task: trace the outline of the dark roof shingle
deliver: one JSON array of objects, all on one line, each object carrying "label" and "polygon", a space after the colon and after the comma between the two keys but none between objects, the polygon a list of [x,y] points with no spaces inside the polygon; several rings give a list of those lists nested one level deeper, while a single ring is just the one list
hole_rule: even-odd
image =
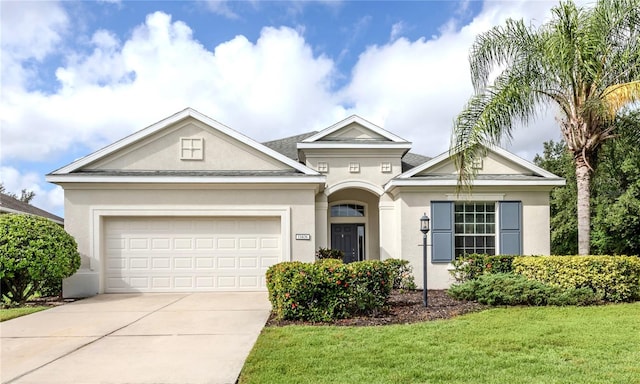
[{"label": "dark roof shingle", "polygon": [[0,192],[0,212],[26,214],[44,217],[49,219],[57,223],[62,224],[64,223],[64,219],[58,216],[36,207],[22,201],[6,194]]}]

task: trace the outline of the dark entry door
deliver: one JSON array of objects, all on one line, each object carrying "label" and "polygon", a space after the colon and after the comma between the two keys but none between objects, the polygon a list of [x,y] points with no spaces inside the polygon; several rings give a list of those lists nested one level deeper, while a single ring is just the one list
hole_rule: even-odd
[{"label": "dark entry door", "polygon": [[331,249],[338,249],[344,252],[343,262],[347,263],[364,260],[364,224],[331,224]]}]

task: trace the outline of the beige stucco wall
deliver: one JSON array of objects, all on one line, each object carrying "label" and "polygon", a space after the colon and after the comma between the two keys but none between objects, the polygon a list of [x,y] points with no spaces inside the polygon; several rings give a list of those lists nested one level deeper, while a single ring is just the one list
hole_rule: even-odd
[{"label": "beige stucco wall", "polygon": [[[478,174],[531,174],[531,171],[507,159],[492,152],[488,152],[487,155],[482,158],[482,168],[478,170]],[[443,162],[418,174],[418,175],[431,174],[455,174],[457,171],[453,162],[448,159]]]},{"label": "beige stucco wall", "polygon": [[[528,187],[527,189],[514,187],[494,188],[474,188],[472,195],[456,195],[452,189],[438,188],[403,187],[394,192],[396,204],[395,215],[395,225],[400,228],[398,241],[389,240],[381,244],[381,254],[386,255],[395,255],[398,248],[402,259],[409,260],[414,269],[414,275],[418,286],[422,288],[422,234],[419,230],[419,219],[425,213],[431,218],[430,206],[431,201],[463,200],[478,201],[521,201],[523,209],[522,216],[523,221],[522,226],[523,255],[548,255],[550,250],[549,191],[549,187]],[[430,263],[432,249],[428,246],[428,289],[445,289],[453,282],[448,272],[452,266],[448,263]],[[428,234],[428,244],[431,244],[431,234]],[[386,249],[387,245],[397,249]],[[380,229],[385,233],[385,227]]]},{"label": "beige stucco wall", "polygon": [[[279,187],[263,185],[199,185],[195,184],[171,185],[121,185],[115,184],[109,185],[65,184],[65,229],[76,238],[83,261],[81,269],[93,269],[101,276],[102,258],[100,245],[95,243],[101,241],[100,225],[98,215],[103,214],[123,216],[131,215],[164,216],[225,216],[250,215],[282,216],[289,232],[290,241],[285,246],[285,260],[313,261],[315,248],[315,198],[317,185],[280,185]],[[295,233],[311,234],[311,240],[295,240]]]},{"label": "beige stucco wall", "polygon": [[[147,170],[277,170],[290,169],[290,167],[257,151],[249,146],[235,139],[209,127],[194,119],[187,119],[142,140],[84,168],[89,169]],[[203,160],[180,160],[180,138],[202,138],[204,150]]]},{"label": "beige stucco wall", "polygon": [[[319,162],[326,162],[330,168],[327,173],[322,172],[327,178],[327,188],[342,182],[359,180],[376,186],[381,187],[385,184],[392,178],[401,173],[401,160],[402,150],[394,149],[379,149],[375,150],[305,150],[305,165],[317,171]],[[386,162],[391,163],[391,172],[381,172],[381,163]],[[350,172],[349,165],[353,162],[359,164],[359,172]],[[349,155],[345,156],[346,151]]]}]

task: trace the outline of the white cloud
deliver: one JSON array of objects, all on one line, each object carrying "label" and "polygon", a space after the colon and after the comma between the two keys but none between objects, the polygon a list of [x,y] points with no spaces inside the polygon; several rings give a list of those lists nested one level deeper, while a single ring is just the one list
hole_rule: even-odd
[{"label": "white cloud", "polygon": [[[424,38],[414,41],[400,38],[385,45],[369,47],[360,57],[353,71],[351,82],[344,91],[344,97],[354,105],[353,110],[414,143],[413,152],[434,156],[449,149],[453,121],[472,94],[468,60],[468,52],[476,36],[495,25],[503,23],[508,17],[534,19],[542,22],[546,18],[553,3],[547,2],[486,2],[483,11],[469,24],[459,29],[459,20],[452,18],[440,28],[441,35],[428,40]],[[551,138],[556,138],[557,126],[551,124],[549,116],[541,115],[541,120],[529,126],[514,130],[514,136],[510,148],[520,155],[532,159],[536,152],[541,152],[542,142]],[[395,25],[390,32],[394,35]]]},{"label": "white cloud", "polygon": [[400,37],[404,32],[406,28],[406,23],[402,21],[400,21],[393,24],[391,29],[390,36],[390,41],[394,41]]},{"label": "white cloud", "polygon": [[36,197],[29,203],[32,205],[57,215],[62,216],[64,197],[64,193],[61,187],[55,186],[52,190],[49,184],[45,181],[43,176],[35,172],[22,173],[18,170],[12,167],[2,166],[0,169],[0,180],[8,193],[14,193],[19,196],[23,189],[34,192]]},{"label": "white cloud", "polygon": [[[30,60],[42,60],[64,44],[63,39],[69,28],[69,17],[57,3],[2,2],[2,103],[0,107],[0,121],[2,132],[2,160],[14,188],[32,187],[44,207],[62,207],[60,188],[49,190],[41,177],[28,172],[23,174],[6,161],[37,161],[60,156],[74,149],[86,147],[96,149],[189,106],[257,140],[267,140],[324,128],[351,113],[356,113],[413,142],[415,152],[433,156],[448,149],[452,122],[471,94],[467,55],[475,36],[509,17],[535,19],[538,24],[546,19],[554,2],[485,2],[482,13],[463,27],[455,17],[441,27],[439,36],[411,41],[401,36],[405,24],[397,23],[389,32],[392,40],[383,45],[371,46],[361,53],[346,87],[332,92],[337,73],[335,58],[317,55],[304,38],[304,29],[264,27],[255,42],[240,35],[209,50],[195,39],[189,25],[161,12],[151,14],[127,36],[116,36],[112,31],[98,30],[89,37],[91,51],[72,51],[67,47],[64,65],[57,69],[58,90],[52,93],[31,90],[29,67],[24,64]],[[542,141],[559,137],[552,112],[532,126],[515,130],[512,150],[530,159],[542,149]],[[369,20],[365,15],[355,30],[367,28]],[[222,9],[229,4],[218,2],[213,6]],[[28,25],[19,21],[32,20]]]},{"label": "white cloud", "polygon": [[225,17],[231,19],[236,19],[240,16],[232,10],[229,5],[229,1],[225,0],[206,0],[206,5],[209,10],[214,13]]},{"label": "white cloud", "polygon": [[40,62],[58,47],[69,26],[69,18],[58,2],[37,2],[1,1],[0,6],[0,25],[1,45],[2,95],[12,91],[17,87],[22,87],[37,76],[36,69],[27,67],[23,64],[31,60]]},{"label": "white cloud", "polygon": [[[191,106],[232,127],[260,140],[288,134],[292,125],[314,130],[320,124],[328,124],[338,116],[342,117],[342,110],[329,91],[334,71],[333,61],[325,57],[316,57],[299,32],[288,28],[264,28],[259,39],[254,44],[241,35],[218,46],[211,52],[193,38],[191,29],[181,21],[172,21],[169,15],[158,12],[148,16],[145,22],[134,30],[131,37],[122,43],[109,31],[96,31],[92,37],[93,51],[85,57],[78,53],[55,72],[61,87],[55,94],[48,95],[23,89],[7,94],[2,107],[3,143],[3,157],[11,159],[44,159],[79,144],[95,149],[163,118],[186,107]],[[39,131],[31,140],[22,140],[27,129]]]}]

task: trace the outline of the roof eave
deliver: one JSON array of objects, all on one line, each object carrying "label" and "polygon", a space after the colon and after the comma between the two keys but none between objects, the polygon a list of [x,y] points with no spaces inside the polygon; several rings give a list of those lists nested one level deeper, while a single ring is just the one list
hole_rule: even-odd
[{"label": "roof eave", "polygon": [[[471,187],[490,186],[498,186],[502,187],[507,186],[529,186],[552,187],[564,186],[567,182],[563,179],[552,179],[547,178],[539,180],[473,180],[470,185]],[[458,187],[458,181],[450,179],[442,180],[426,180],[404,179],[392,179],[385,186],[385,191],[389,191],[395,187],[412,186],[439,187]]]},{"label": "roof eave", "polygon": [[282,176],[126,176],[104,175],[68,174],[62,175],[50,174],[44,178],[49,182],[56,183],[138,183],[157,184],[168,183],[191,184],[231,184],[235,183],[242,184],[277,184],[294,183],[305,184],[326,183],[326,176],[322,175]]}]

